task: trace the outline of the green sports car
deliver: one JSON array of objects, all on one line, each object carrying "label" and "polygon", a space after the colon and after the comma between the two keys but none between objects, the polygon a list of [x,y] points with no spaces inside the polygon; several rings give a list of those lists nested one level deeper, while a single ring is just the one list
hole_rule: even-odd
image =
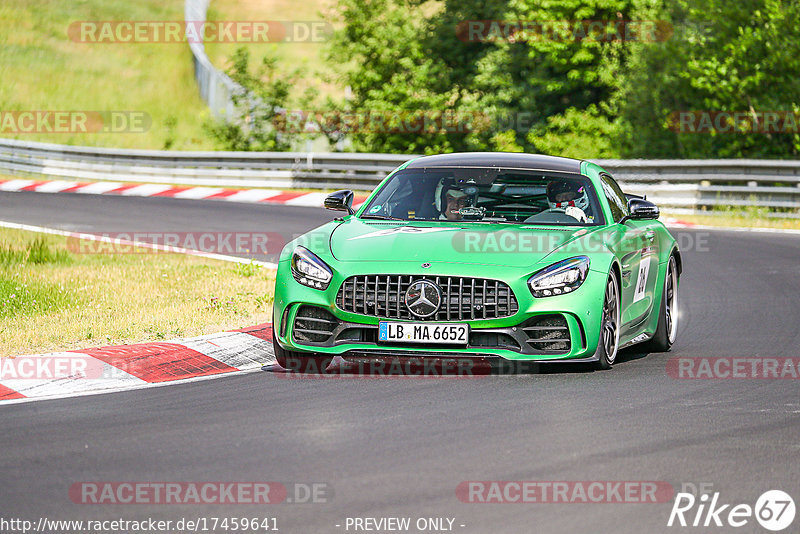
[{"label": "green sports car", "polygon": [[273,343],[279,365],[302,373],[324,370],[333,358],[465,358],[549,362],[593,362],[600,370],[612,367],[620,348],[647,341],[646,351],[667,351],[675,340],[677,329],[677,293],[682,264],[678,243],[658,219],[659,209],[642,197],[624,194],[609,172],[588,161],[538,155],[502,153],[463,153],[421,157],[407,162],[388,175],[362,205],[354,211],[352,191],[333,192],[325,201],[325,207],[346,214],[288,243],[280,254],[274,303]]}]

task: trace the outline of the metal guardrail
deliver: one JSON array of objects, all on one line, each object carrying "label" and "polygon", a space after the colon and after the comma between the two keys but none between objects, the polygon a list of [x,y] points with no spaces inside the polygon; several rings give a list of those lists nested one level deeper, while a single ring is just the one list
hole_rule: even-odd
[{"label": "metal guardrail", "polygon": [[782,215],[800,217],[800,161],[738,159],[718,160],[593,160],[610,172],[624,185],[626,190],[633,193],[646,194],[655,202],[663,206],[693,208],[726,207],[755,207],[790,211]]},{"label": "metal guardrail", "polygon": [[67,146],[34,142],[0,139],[0,172],[52,179],[102,180],[203,185],[290,188],[350,188],[358,190],[371,190],[392,170],[411,157],[406,155],[343,153],[253,152],[221,152],[158,151]]},{"label": "metal guardrail", "polygon": [[[243,94],[247,91],[224,73],[213,66],[206,53],[203,42],[190,41],[189,45],[192,53],[195,77],[202,97],[209,107],[213,116],[217,118],[233,119],[235,115],[235,107],[233,102],[232,95],[238,93]],[[210,0],[185,0],[184,13],[186,22],[205,22]]]},{"label": "metal guardrail", "polygon": [[[414,156],[406,155],[350,153],[260,152],[194,152],[117,149],[71,146],[0,139],[0,172],[30,176],[42,179],[97,180],[225,186],[372,190],[391,170]],[[651,200],[665,207],[693,208],[720,206],[754,206],[790,210],[789,215],[800,216],[800,162],[776,160],[594,160],[614,175],[624,186],[627,192],[647,195]]]}]

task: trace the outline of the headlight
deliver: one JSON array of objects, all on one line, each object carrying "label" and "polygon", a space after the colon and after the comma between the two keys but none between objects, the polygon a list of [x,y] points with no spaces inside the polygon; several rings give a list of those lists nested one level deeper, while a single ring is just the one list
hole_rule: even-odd
[{"label": "headlight", "polygon": [[585,280],[589,269],[590,261],[587,256],[578,256],[554,264],[538,272],[529,278],[528,283],[530,290],[535,297],[543,297],[559,295],[575,291]]},{"label": "headlight", "polygon": [[332,271],[328,265],[311,252],[303,247],[298,246],[294,251],[291,258],[291,269],[294,279],[301,284],[317,289],[323,290],[327,288],[332,278]]}]

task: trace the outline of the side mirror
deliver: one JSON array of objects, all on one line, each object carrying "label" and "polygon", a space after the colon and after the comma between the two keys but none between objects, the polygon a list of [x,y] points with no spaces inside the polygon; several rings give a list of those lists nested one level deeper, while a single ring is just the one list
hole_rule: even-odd
[{"label": "side mirror", "polygon": [[346,211],[351,215],[355,213],[352,207],[354,196],[353,190],[341,190],[330,194],[324,201],[324,207],[327,209],[337,211]]},{"label": "side mirror", "polygon": [[639,198],[630,198],[628,201],[629,214],[619,221],[620,225],[629,220],[649,220],[656,219],[660,216],[659,208],[652,202]]}]

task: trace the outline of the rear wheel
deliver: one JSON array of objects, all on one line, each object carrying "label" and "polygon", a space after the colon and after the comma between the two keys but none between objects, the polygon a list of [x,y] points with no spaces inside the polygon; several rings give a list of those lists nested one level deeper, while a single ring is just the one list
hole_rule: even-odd
[{"label": "rear wheel", "polygon": [[601,329],[597,352],[598,359],[597,366],[600,369],[610,369],[616,359],[619,342],[620,308],[620,295],[617,280],[613,273],[608,277],[603,305]]},{"label": "rear wheel", "polygon": [[272,340],[277,363],[282,367],[287,370],[300,373],[313,373],[320,374],[324,373],[332,361],[332,357],[316,355],[311,353],[307,353],[288,351],[282,348],[277,342],[274,332],[273,333]]},{"label": "rear wheel", "polygon": [[646,347],[650,352],[665,352],[669,351],[677,336],[678,318],[677,312],[678,300],[678,275],[675,257],[671,256],[668,263],[661,303],[658,322],[655,334]]}]

